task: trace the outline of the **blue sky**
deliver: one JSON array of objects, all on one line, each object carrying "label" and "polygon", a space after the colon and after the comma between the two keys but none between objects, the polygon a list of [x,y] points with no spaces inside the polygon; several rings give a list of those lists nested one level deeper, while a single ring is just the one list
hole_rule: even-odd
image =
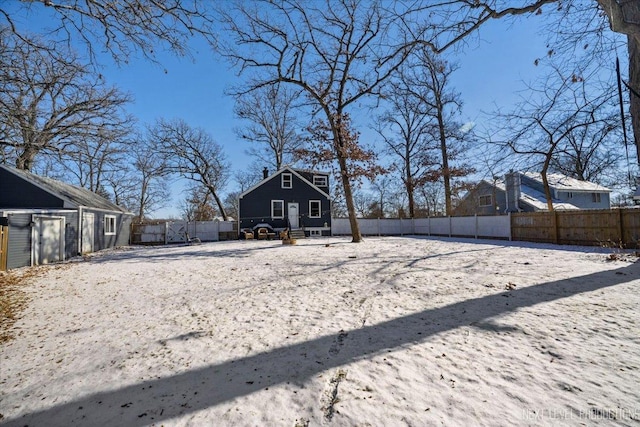
[{"label": "blue sky", "polygon": [[[135,95],[135,103],[128,109],[143,123],[151,123],[158,117],[181,117],[192,125],[204,128],[224,147],[234,170],[241,169],[252,162],[245,153],[248,143],[237,138],[232,129],[242,125],[233,115],[234,100],[224,94],[226,88],[239,83],[239,79],[233,70],[204,44],[195,42],[194,47],[196,51],[194,60],[167,55],[162,58],[162,67],[143,60],[136,60],[120,67],[109,65],[103,73],[108,81]],[[452,86],[461,93],[464,103],[462,120],[482,126],[483,113],[495,110],[496,106],[507,109],[517,101],[519,90],[523,89],[523,81],[531,81],[540,69],[534,65],[534,60],[546,52],[544,38],[538,34],[541,19],[532,18],[519,20],[517,26],[513,26],[503,21],[491,23],[484,28],[479,39],[474,39],[460,52],[454,54],[451,59],[459,64],[460,68],[454,74]],[[179,203],[181,186],[177,184],[174,189],[171,205],[154,213],[155,218],[178,214],[176,207]],[[369,123],[359,123],[363,137],[376,139],[376,134],[368,129]],[[227,191],[234,191],[234,183],[230,182]]]},{"label": "blue sky", "polygon": [[[234,170],[242,169],[252,161],[245,153],[248,143],[237,138],[232,130],[240,124],[233,114],[234,100],[224,94],[225,89],[240,82],[233,70],[202,41],[193,40],[194,58],[180,58],[166,53],[159,57],[160,65],[141,59],[131,58],[128,64],[116,66],[108,56],[100,58],[106,82],[117,86],[133,95],[134,101],[127,110],[138,119],[141,126],[152,122],[157,118],[182,118],[191,125],[204,128],[223,146]],[[503,20],[489,23],[483,27],[478,38],[471,39],[461,51],[448,53],[447,57],[460,65],[454,76],[452,87],[460,93],[464,102],[462,121],[475,123],[482,127],[483,116],[481,111],[490,112],[496,108],[507,109],[518,100],[517,91],[523,88],[523,81],[532,81],[539,70],[534,64],[534,60],[545,53],[545,40],[539,33],[544,21],[537,16],[512,22]],[[166,207],[153,213],[154,217],[178,216],[182,185],[175,182],[172,196]],[[39,31],[46,20],[41,14],[29,16],[25,28]],[[358,123],[361,133],[368,139],[376,139],[375,133],[367,130],[369,123]],[[232,179],[226,191],[236,190]]]}]

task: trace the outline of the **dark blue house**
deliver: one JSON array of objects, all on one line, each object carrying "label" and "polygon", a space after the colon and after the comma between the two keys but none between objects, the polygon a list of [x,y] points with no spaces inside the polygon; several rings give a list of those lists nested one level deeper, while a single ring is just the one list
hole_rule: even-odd
[{"label": "dark blue house", "polygon": [[254,229],[260,224],[267,224],[276,231],[280,231],[286,228],[293,230],[303,230],[306,236],[331,236],[331,202],[329,194],[329,173],[310,171],[284,167],[271,175],[265,169],[262,181],[241,194],[239,198],[239,230]]},{"label": "dark blue house", "polygon": [[131,224],[133,214],[91,191],[4,165],[0,165],[0,224],[3,228],[2,234],[6,250],[1,252],[0,266],[8,269],[61,261],[81,254],[128,244]]}]

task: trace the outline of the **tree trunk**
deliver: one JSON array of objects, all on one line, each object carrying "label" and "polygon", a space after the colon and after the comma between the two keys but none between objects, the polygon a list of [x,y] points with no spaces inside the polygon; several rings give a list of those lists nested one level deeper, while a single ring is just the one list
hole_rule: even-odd
[{"label": "tree trunk", "polygon": [[[640,1],[597,0],[602,9],[608,15],[611,30],[618,33],[627,35],[629,59],[629,85],[633,91],[640,94]],[[640,164],[640,97],[630,92],[630,111],[638,164]]]},{"label": "tree trunk", "polygon": [[331,114],[328,108],[325,107],[325,111],[331,130],[334,140],[333,145],[340,169],[340,174],[343,186],[345,200],[347,207],[352,236],[352,243],[360,243],[362,239],[356,214],[356,211],[347,163],[347,151],[345,147],[344,133],[348,132],[342,120],[342,111],[338,110],[335,114]]},{"label": "tree trunk", "polygon": [[410,181],[406,183],[406,187],[408,199],[409,217],[414,219],[415,215],[415,205],[414,190],[413,185],[411,181]]},{"label": "tree trunk", "polygon": [[351,185],[348,173],[346,159],[342,153],[338,153],[338,161],[340,169],[340,173],[344,192],[345,200],[347,207],[348,213],[352,236],[352,243],[358,243],[362,241],[362,237],[359,229],[359,225],[357,219],[355,207]]},{"label": "tree trunk", "polygon": [[[547,156],[544,163],[541,171],[541,175],[542,179],[544,192],[547,204],[547,207],[550,212],[554,211],[552,197],[547,176],[548,171],[551,159],[551,155],[554,151],[552,149]],[[553,144],[554,147],[557,144]]]},{"label": "tree trunk", "polygon": [[451,179],[451,174],[448,163],[447,142],[446,138],[445,127],[441,103],[438,101],[438,111],[437,116],[438,120],[439,134],[442,157],[443,180],[444,184],[445,200],[445,207],[446,215],[450,216],[452,212],[452,202]]},{"label": "tree trunk", "polygon": [[[639,37],[628,36],[629,68],[629,85],[636,93],[640,93],[640,44]],[[636,147],[636,161],[640,166],[640,98],[630,91],[630,110],[635,147]]]},{"label": "tree trunk", "polygon": [[415,215],[414,181],[411,170],[411,165],[409,160],[410,156],[407,148],[405,155],[405,168],[406,170],[405,183],[408,199],[409,217],[414,219]]},{"label": "tree trunk", "polygon": [[32,145],[28,145],[23,151],[16,160],[16,168],[22,170],[29,171],[29,173],[32,169],[36,155],[38,154],[38,150]]},{"label": "tree trunk", "polygon": [[225,210],[222,202],[218,196],[215,190],[210,186],[206,187],[209,189],[211,195],[213,196],[216,203],[219,209],[224,221],[228,221],[228,217]]}]

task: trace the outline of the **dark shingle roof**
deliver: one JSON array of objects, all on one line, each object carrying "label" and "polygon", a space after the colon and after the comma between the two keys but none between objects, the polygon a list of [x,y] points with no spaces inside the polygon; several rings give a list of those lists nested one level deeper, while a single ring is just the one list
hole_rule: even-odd
[{"label": "dark shingle roof", "polygon": [[1,167],[48,192],[55,196],[60,198],[72,206],[68,207],[78,207],[80,206],[119,212],[128,213],[127,210],[113,203],[107,199],[87,189],[80,187],[64,183],[60,181],[38,175],[4,165],[0,165]]}]

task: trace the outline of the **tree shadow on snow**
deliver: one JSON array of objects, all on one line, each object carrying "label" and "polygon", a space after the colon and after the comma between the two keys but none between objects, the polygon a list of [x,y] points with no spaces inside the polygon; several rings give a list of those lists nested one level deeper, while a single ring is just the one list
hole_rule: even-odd
[{"label": "tree shadow on snow", "polygon": [[143,426],[209,408],[236,398],[288,382],[300,384],[324,371],[368,358],[380,353],[424,342],[434,335],[463,326],[475,325],[492,330],[501,328],[492,323],[492,318],[531,306],[626,283],[640,278],[640,262],[613,270],[595,273],[471,299],[401,317],[381,323],[310,340],[250,356],[177,374],[170,377],[144,381],[134,385],[93,394],[12,420],[4,420],[7,426],[40,425],[64,425]]},{"label": "tree shadow on snow", "polygon": [[250,241],[238,241],[236,245],[231,249],[222,249],[215,245],[219,242],[207,242],[195,245],[176,244],[159,246],[138,246],[128,247],[111,251],[98,252],[87,258],[89,262],[100,264],[100,263],[119,262],[137,262],[141,261],[152,262],[163,262],[175,260],[199,258],[208,259],[214,257],[240,258],[249,256],[253,253],[276,248],[283,245],[278,241]]}]

